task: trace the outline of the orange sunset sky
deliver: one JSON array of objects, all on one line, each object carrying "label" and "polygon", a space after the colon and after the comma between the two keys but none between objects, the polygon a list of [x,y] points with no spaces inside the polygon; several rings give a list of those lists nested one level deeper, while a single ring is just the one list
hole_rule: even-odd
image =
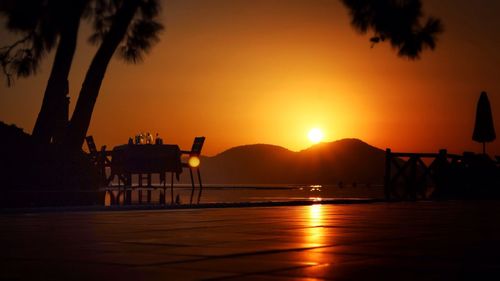
[{"label": "orange sunset sky", "polygon": [[[322,128],[326,142],[344,138],[359,138],[377,147],[408,151],[436,151],[442,147],[458,154],[465,150],[479,152],[482,146],[471,141],[477,99],[482,89],[488,92],[497,128],[500,122],[500,0],[423,0],[425,14],[438,17],[444,22],[445,29],[434,52],[424,52],[420,61],[411,61],[398,57],[388,44],[380,44],[371,50],[368,35],[360,35],[351,28],[347,10],[337,0],[168,0],[163,2],[162,21],[166,28],[158,44],[140,65],[129,65],[117,59],[113,60],[106,75],[94,112],[89,134],[93,135],[98,145],[105,144],[109,147],[127,142],[128,138],[141,131],[161,134],[166,143],[177,143],[183,148],[189,148],[194,136],[203,135],[207,137],[204,154],[213,155],[233,146],[256,143],[276,144],[297,151],[311,146],[306,133],[313,127]],[[37,76],[16,81],[14,87],[8,89],[5,82],[0,83],[0,120],[17,125],[30,133],[40,107],[53,56],[48,56]],[[95,51],[86,41],[89,27],[84,24],[70,78],[71,112],[86,70]],[[5,45],[16,38],[0,28],[0,45]],[[489,145],[489,152],[500,154],[500,140]]]}]

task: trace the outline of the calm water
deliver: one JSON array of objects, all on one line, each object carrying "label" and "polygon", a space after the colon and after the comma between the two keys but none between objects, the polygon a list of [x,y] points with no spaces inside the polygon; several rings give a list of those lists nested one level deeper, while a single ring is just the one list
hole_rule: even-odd
[{"label": "calm water", "polygon": [[[354,186],[350,185],[341,187],[334,185],[229,185],[206,185],[203,189],[200,203],[226,203],[249,202],[269,202],[309,200],[316,201],[340,198],[383,198],[383,186],[379,185],[373,185],[359,184]],[[191,194],[191,185],[178,185],[174,187],[174,198],[179,195],[181,203],[189,203]],[[152,203],[158,203],[161,192],[159,188],[151,192]],[[139,194],[138,189],[135,189],[132,195],[132,204],[139,204]],[[171,193],[170,188],[167,188],[167,204],[171,199]],[[196,188],[194,194],[193,202],[196,202],[199,190],[200,189]],[[142,193],[142,202],[146,202],[146,188]],[[117,191],[112,191],[116,195]]]}]

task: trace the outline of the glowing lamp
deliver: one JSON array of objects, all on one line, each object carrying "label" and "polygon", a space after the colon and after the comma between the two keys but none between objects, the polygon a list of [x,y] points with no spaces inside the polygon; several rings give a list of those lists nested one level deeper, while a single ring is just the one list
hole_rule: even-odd
[{"label": "glowing lamp", "polygon": [[188,161],[188,163],[191,168],[195,168],[199,166],[200,164],[200,158],[196,156],[191,156]]}]

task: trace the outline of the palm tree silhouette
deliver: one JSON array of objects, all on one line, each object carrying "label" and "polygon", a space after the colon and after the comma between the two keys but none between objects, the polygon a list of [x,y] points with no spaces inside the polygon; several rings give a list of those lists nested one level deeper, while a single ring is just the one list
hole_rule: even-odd
[{"label": "palm tree silhouette", "polygon": [[76,47],[80,20],[89,1],[85,0],[76,0],[72,1],[58,0],[45,1],[41,0],[4,0],[0,6],[0,13],[7,18],[6,28],[10,31],[22,34],[21,39],[8,46],[2,48],[0,52],[0,59],[9,87],[14,77],[26,77],[36,73],[41,61],[53,48],[57,46],[54,60],[49,78],[47,83],[41,108],[33,130],[33,135],[40,143],[48,143],[52,140],[57,142],[54,136],[61,136],[63,132],[57,131],[65,128],[57,125],[68,120],[64,114],[67,110],[68,77]]},{"label": "palm tree silhouette", "polygon": [[372,47],[379,42],[389,41],[392,47],[396,49],[399,56],[411,59],[419,59],[422,51],[427,48],[432,50],[436,47],[437,35],[443,31],[443,25],[440,20],[429,16],[423,25],[422,21],[423,17],[422,4],[421,0],[342,0],[342,2],[349,10],[351,18],[351,23],[354,28],[363,34],[371,31],[375,34],[370,40],[372,43]]},{"label": "palm tree silhouette", "polygon": [[[116,49],[119,48],[119,56],[132,63],[142,62],[143,57],[159,39],[158,34],[164,28],[156,19],[160,9],[159,0],[77,0],[73,1],[61,0],[7,0],[0,4],[0,13],[7,18],[7,26],[10,31],[23,33],[23,37],[12,44],[0,49],[0,61],[9,86],[14,77],[25,77],[35,74],[43,57],[57,45],[57,49],[51,73],[47,84],[41,109],[32,134],[40,143],[63,142],[55,136],[65,135],[64,144],[75,144],[74,147],[81,146],[89,125],[94,105],[109,62]],[[85,77],[72,120],[65,133],[57,132],[58,129],[66,129],[57,126],[59,120],[68,118],[63,112],[67,112],[68,77],[75,52],[80,20],[83,16],[92,17],[94,32],[88,41],[100,45]]]},{"label": "palm tree silhouette", "polygon": [[77,149],[81,148],[88,129],[93,111],[107,67],[114,53],[118,48],[120,57],[131,63],[141,62],[144,54],[149,52],[154,43],[160,41],[158,36],[164,27],[157,20],[160,8],[159,0],[115,0],[113,1],[100,1],[104,5],[95,10],[95,19],[94,23],[95,33],[89,38],[93,42],[101,42],[86,74],[68,130],[65,142],[68,146]]}]

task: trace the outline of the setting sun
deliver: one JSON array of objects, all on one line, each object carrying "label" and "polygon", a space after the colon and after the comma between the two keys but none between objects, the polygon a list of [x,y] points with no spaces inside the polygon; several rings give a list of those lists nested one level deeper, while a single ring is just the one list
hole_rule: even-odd
[{"label": "setting sun", "polygon": [[321,130],[317,128],[314,128],[310,130],[308,134],[308,137],[311,142],[316,144],[317,143],[321,142],[323,138],[323,134]]}]

